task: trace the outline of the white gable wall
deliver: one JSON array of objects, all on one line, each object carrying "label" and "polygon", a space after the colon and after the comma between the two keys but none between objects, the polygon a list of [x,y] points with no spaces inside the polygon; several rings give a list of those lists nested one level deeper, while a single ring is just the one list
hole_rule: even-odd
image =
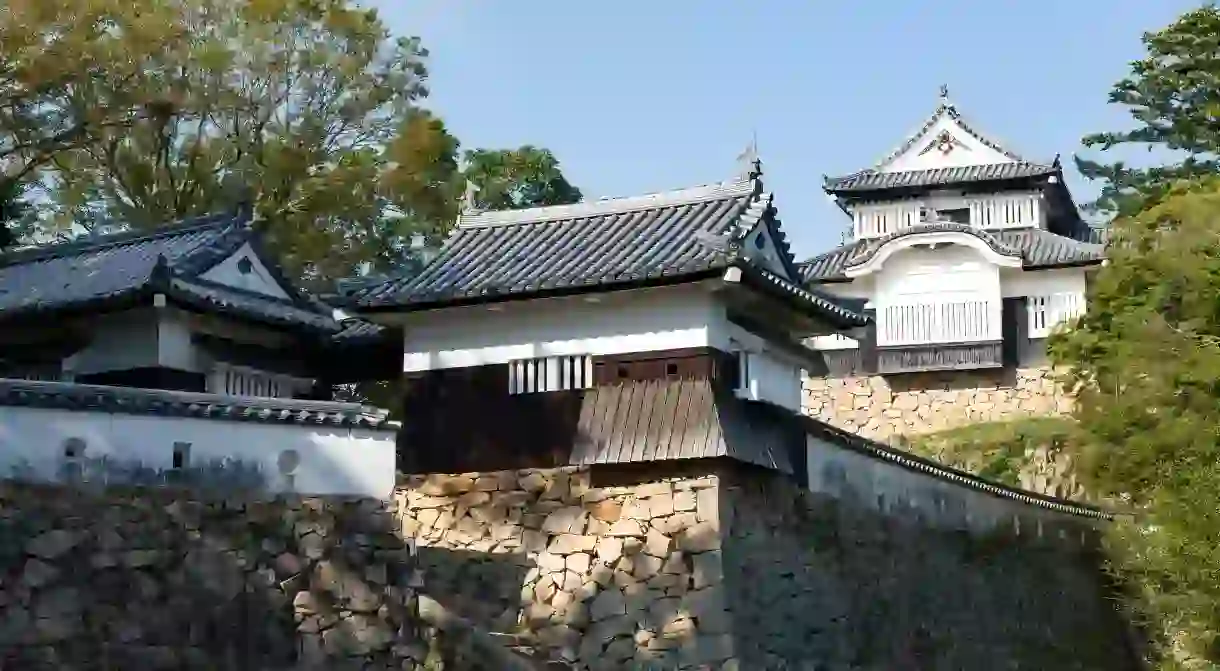
[{"label": "white gable wall", "polygon": [[[895,172],[1004,163],[1013,163],[1013,159],[981,142],[969,133],[947,114],[941,114],[933,126],[914,143],[909,149],[879,168],[880,172]],[[952,148],[946,153],[936,146],[941,135],[946,132],[953,138]]]},{"label": "white gable wall", "polygon": [[[246,244],[229,257],[200,276],[205,280],[282,299],[289,299],[289,295],[272,277],[266,266],[258,257],[250,245]],[[248,273],[241,273],[242,259],[250,260],[250,269]]]}]

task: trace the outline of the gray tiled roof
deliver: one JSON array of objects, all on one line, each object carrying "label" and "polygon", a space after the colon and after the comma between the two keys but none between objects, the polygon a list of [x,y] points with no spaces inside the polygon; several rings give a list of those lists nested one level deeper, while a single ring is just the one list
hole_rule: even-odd
[{"label": "gray tiled roof", "polygon": [[261,251],[259,236],[246,216],[220,215],[192,219],[151,232],[129,232],[28,249],[0,255],[0,312],[6,318],[73,309],[86,309],[161,293],[172,299],[212,311],[230,313],[273,324],[333,334],[342,331],[327,307],[293,286],[267,254],[259,254],[273,278],[291,294],[286,300],[205,281],[198,277],[248,243]]},{"label": "gray tiled roof", "polygon": [[1104,256],[1104,246],[1080,241],[1035,228],[977,231],[965,226],[939,223],[914,227],[886,237],[860,240],[834,249],[800,263],[803,282],[821,282],[845,280],[844,270],[869,258],[885,243],[897,237],[944,230],[960,230],[979,236],[1000,253],[1015,253],[1021,256],[1023,269],[1034,269],[1100,263]]},{"label": "gray tiled roof", "polygon": [[778,225],[771,196],[755,178],[636,197],[587,202],[570,205],[464,215],[435,258],[419,272],[353,291],[348,300],[359,309],[423,309],[461,302],[550,295],[567,292],[607,290],[658,283],[689,281],[717,276],[730,267],[740,267],[749,280],[786,293],[790,297],[841,322],[862,323],[863,317],[749,260],[740,242],[760,223],[766,225],[791,277],[798,277],[790,250]]},{"label": "gray tiled roof", "polygon": [[396,431],[400,425],[389,420],[387,411],[360,404],[268,398],[249,398],[187,392],[92,385],[58,382],[0,379],[0,406],[14,406],[91,411],[110,413],[175,417],[266,423],[314,425]]},{"label": "gray tiled roof", "polygon": [[840,177],[826,178],[824,189],[831,194],[847,194],[900,188],[931,187],[975,182],[998,181],[1033,178],[1054,175],[1061,173],[1061,168],[1054,164],[1043,164],[1024,162],[1014,162],[958,167],[896,172],[882,172],[871,169]]}]

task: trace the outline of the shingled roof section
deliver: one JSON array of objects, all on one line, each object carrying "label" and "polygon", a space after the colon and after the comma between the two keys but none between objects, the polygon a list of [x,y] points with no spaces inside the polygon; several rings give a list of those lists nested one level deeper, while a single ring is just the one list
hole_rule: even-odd
[{"label": "shingled roof section", "polygon": [[[772,194],[765,192],[756,174],[746,179],[636,197],[601,200],[570,205],[464,215],[435,258],[417,273],[358,289],[348,295],[349,302],[360,310],[422,310],[460,304],[610,290],[693,281],[721,276],[730,268],[741,268],[743,280],[765,291],[777,292],[802,307],[843,325],[863,325],[867,318],[828,297],[802,288],[794,281],[798,274],[791,252],[777,224]],[[741,242],[761,223],[765,224],[784,260],[786,277],[749,260]]]},{"label": "shingled roof section", "polygon": [[[294,286],[262,249],[260,237],[248,217],[237,215],[217,215],[194,218],[150,232],[129,232],[88,238],[73,242],[26,249],[0,255],[0,318],[8,319],[137,303],[159,293],[175,301],[210,312],[226,313],[282,327],[302,329],[330,336],[345,330],[331,315],[331,309]],[[199,277],[247,244],[255,249],[275,281],[289,293],[288,300],[203,280]]]},{"label": "shingled roof section", "polygon": [[0,379],[0,407],[9,406],[88,411],[132,415],[146,415],[275,424],[295,424],[365,429],[396,432],[400,425],[390,420],[387,411],[369,406],[351,403],[270,398],[238,397],[190,392],[105,386],[58,382]]},{"label": "shingled roof section", "polygon": [[[1083,242],[1036,228],[1006,230],[968,231],[972,234],[986,237],[988,244],[1001,253],[1017,253],[1022,257],[1022,269],[1031,270],[1099,264],[1104,258],[1104,245]],[[844,272],[846,268],[861,263],[869,258],[884,244],[897,237],[955,229],[951,224],[938,223],[913,227],[887,237],[860,240],[844,245],[812,258],[800,264],[802,283],[840,282],[848,280]]]},{"label": "shingled roof section", "polygon": [[840,177],[826,178],[824,190],[833,195],[857,194],[891,189],[933,187],[946,185],[1032,179],[1061,174],[1061,168],[1055,164],[1043,164],[1024,162],[1014,162],[922,170],[894,172],[881,172],[871,169]]}]

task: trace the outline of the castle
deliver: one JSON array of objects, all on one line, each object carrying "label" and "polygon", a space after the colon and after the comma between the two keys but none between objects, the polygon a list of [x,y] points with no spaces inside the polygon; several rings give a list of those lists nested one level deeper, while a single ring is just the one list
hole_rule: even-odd
[{"label": "castle", "polygon": [[[6,379],[0,379],[0,458],[30,461],[33,476],[64,479],[84,454],[118,455],[182,471],[201,456],[240,456],[277,471],[284,490],[390,500],[402,536],[417,543],[429,594],[482,627],[525,639],[571,669],[604,669],[965,668],[993,668],[998,658],[1017,668],[1134,669],[1126,632],[1099,567],[1096,527],[1112,514],[1096,507],[1003,486],[894,449],[867,436],[909,429],[904,401],[890,390],[896,375],[974,385],[976,409],[985,376],[997,396],[1005,375],[1030,376],[1047,330],[1083,307],[1084,268],[1101,260],[1100,248],[1085,241],[1057,164],[1028,164],[971,129],[945,100],[923,130],[878,168],[826,184],[857,223],[854,243],[802,264],[791,253],[760,160],[727,181],[638,196],[511,211],[465,211],[442,247],[409,273],[351,284],[332,306],[293,285],[263,249],[258,223],[231,217],[204,218],[147,234],[126,234],[0,256],[0,326]],[[335,383],[397,377],[407,380],[399,426],[384,410],[314,398]],[[320,618],[305,617],[300,624],[317,637]],[[810,379],[834,391],[822,402]],[[1018,406],[1029,388],[1009,392]]]},{"label": "castle", "polygon": [[1103,249],[1073,203],[1058,158],[1044,163],[1029,161],[970,124],[942,89],[940,103],[917,131],[873,167],[842,177],[826,178],[824,189],[852,220],[851,241],[801,264],[802,279],[809,287],[837,297],[864,300],[873,323],[861,337],[834,335],[814,338],[811,345],[821,353],[826,366],[811,372],[805,384],[805,411],[844,429],[882,440],[970,423],[1069,411],[1070,399],[1056,386],[1046,362],[1046,338],[1056,326],[1084,311],[1088,269],[1103,262]]}]

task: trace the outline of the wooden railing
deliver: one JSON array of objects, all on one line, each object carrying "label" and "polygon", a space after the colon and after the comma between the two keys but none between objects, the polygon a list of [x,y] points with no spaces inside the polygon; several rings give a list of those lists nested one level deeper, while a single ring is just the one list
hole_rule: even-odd
[{"label": "wooden railing", "polygon": [[887,306],[879,311],[877,345],[882,346],[894,346],[999,340],[1001,336],[1000,329],[998,303],[982,300],[971,301],[894,305]]},{"label": "wooden railing", "polygon": [[509,394],[517,394],[582,389],[587,389],[593,387],[593,357],[586,355],[570,355],[511,361],[509,365]]}]

